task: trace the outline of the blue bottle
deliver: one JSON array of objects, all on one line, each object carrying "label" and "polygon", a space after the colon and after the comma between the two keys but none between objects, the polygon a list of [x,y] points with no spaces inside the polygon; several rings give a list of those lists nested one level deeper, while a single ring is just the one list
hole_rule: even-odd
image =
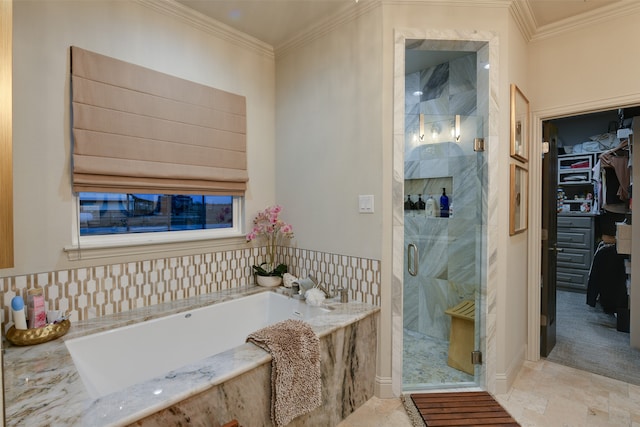
[{"label": "blue bottle", "polygon": [[440,198],[440,216],[443,217],[449,217],[449,199],[447,195],[446,194],[446,188],[443,188],[443,190],[442,194]]}]

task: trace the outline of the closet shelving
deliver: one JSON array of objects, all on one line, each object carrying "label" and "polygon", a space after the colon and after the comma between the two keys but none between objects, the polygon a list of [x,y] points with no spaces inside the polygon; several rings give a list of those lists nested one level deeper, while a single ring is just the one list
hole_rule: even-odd
[{"label": "closet shelving", "polygon": [[587,288],[589,270],[593,256],[595,240],[594,236],[595,200],[593,169],[597,153],[558,155],[558,185],[559,189],[557,233],[557,241],[560,251],[557,256],[557,286],[561,289],[584,292]]},{"label": "closet shelving", "polygon": [[564,197],[560,202],[558,211],[566,213],[592,213],[594,204],[593,177],[593,169],[595,157],[595,153],[588,153],[584,154],[576,154],[562,155],[558,156],[558,185],[561,189]]}]

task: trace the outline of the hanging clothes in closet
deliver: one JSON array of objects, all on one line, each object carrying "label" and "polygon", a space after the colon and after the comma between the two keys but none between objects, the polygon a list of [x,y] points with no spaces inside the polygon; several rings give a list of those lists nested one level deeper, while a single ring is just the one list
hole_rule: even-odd
[{"label": "hanging clothes in closet", "polygon": [[598,194],[598,207],[607,211],[617,213],[626,213],[629,199],[630,172],[629,163],[629,142],[626,138],[615,148],[607,151],[599,155],[598,161],[594,167],[594,177],[599,177],[599,182],[596,183]]},{"label": "hanging clothes in closet", "polygon": [[598,246],[593,258],[589,274],[586,302],[590,307],[595,307],[597,302],[599,302],[605,313],[611,314],[615,313],[620,309],[624,309],[628,308],[628,296],[626,284],[626,273],[624,263],[626,256],[617,253],[616,247],[616,243],[605,243],[603,240]]}]

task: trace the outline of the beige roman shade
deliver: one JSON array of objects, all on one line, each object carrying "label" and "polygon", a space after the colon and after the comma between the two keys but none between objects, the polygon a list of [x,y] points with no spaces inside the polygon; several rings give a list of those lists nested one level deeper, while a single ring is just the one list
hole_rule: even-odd
[{"label": "beige roman shade", "polygon": [[185,80],[75,47],[71,47],[73,153],[72,166],[74,192],[94,192],[243,195],[248,181],[246,166],[246,102],[244,97]]}]

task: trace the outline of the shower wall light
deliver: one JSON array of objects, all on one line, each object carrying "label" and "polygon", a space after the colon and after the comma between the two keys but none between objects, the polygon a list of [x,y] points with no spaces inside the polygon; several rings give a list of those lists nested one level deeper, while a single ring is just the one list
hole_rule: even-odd
[{"label": "shower wall light", "polygon": [[454,124],[454,133],[453,137],[454,137],[456,142],[459,142],[461,134],[460,129],[460,115],[455,115]]}]

